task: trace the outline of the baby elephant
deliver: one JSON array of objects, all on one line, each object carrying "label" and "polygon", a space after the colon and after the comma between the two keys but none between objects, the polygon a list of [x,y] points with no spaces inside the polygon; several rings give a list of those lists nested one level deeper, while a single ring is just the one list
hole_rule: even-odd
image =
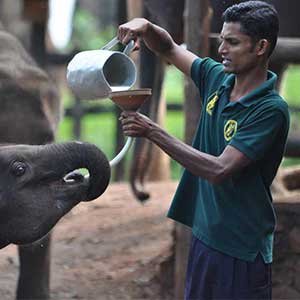
[{"label": "baby elephant", "polygon": [[[22,244],[32,242],[47,233],[62,216],[80,201],[95,198],[104,191],[108,183],[110,171],[104,155],[94,146],[87,144],[70,143],[58,145],[37,146],[24,146],[27,145],[40,145],[53,143],[60,116],[60,98],[56,86],[45,72],[38,66],[16,38],[4,30],[0,23],[0,144],[0,197],[0,246],[3,247],[10,243]],[[17,299],[50,299],[50,285],[51,235],[49,234],[34,244],[18,246],[19,253],[20,269],[17,287]],[[89,180],[79,175],[69,175],[63,179],[65,175],[77,168],[85,168],[89,170],[90,176]]]},{"label": "baby elephant", "polygon": [[[52,144],[41,146],[17,145],[0,145],[0,218],[1,222],[0,229],[0,249],[11,243],[18,244],[31,243],[41,238],[50,231],[60,218],[81,201],[87,201],[95,199],[103,193],[108,185],[110,177],[110,166],[104,154],[95,146],[89,143],[70,142],[59,144]],[[78,168],[86,168],[89,172],[89,176],[84,177],[79,173],[69,173]]]}]

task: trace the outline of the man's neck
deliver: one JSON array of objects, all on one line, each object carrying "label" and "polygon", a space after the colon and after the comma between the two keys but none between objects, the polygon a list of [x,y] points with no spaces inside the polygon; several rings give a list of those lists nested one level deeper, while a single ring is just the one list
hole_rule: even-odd
[{"label": "man's neck", "polygon": [[267,80],[267,67],[265,68],[254,69],[246,74],[237,74],[235,80],[234,86],[231,92],[230,97],[230,101],[235,102],[233,101],[237,101],[255,89]]}]

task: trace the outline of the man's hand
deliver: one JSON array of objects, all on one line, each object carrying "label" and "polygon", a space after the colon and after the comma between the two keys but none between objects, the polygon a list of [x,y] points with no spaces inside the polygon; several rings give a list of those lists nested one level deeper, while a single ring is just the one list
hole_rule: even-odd
[{"label": "man's hand", "polygon": [[142,39],[147,47],[158,55],[165,55],[172,50],[175,44],[172,38],[168,32],[162,28],[152,23],[146,19],[142,18],[136,18],[132,20],[119,26],[118,31],[118,38],[122,44],[128,44],[129,41],[134,40],[135,44],[134,50],[139,50],[139,40]]},{"label": "man's hand", "polygon": [[143,38],[144,34],[146,34],[147,31],[149,26],[149,21],[143,18],[136,18],[132,20],[119,26],[118,31],[118,38],[121,43],[125,45],[129,43],[132,39],[136,42],[135,45],[134,50],[138,50],[139,48],[139,42],[138,37]]},{"label": "man's hand", "polygon": [[135,112],[129,112],[123,111],[119,119],[121,122],[123,131],[126,136],[138,137],[142,137],[149,138],[150,136],[152,131],[156,128],[158,128],[158,125],[156,124],[151,120],[147,117],[139,113]]}]

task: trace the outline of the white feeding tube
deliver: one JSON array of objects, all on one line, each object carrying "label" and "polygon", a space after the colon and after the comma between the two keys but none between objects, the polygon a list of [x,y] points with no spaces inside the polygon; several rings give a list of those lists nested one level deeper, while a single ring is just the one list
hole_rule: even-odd
[{"label": "white feeding tube", "polygon": [[[109,163],[110,167],[113,167],[121,161],[129,149],[132,144],[134,140],[134,138],[130,137],[128,137],[126,141],[126,142],[121,150]],[[90,175],[88,174],[84,176],[85,179],[89,179]]]},{"label": "white feeding tube", "polygon": [[129,149],[132,144],[134,139],[132,137],[128,137],[125,144],[119,153],[109,162],[111,168],[112,167],[113,167],[121,161]]}]

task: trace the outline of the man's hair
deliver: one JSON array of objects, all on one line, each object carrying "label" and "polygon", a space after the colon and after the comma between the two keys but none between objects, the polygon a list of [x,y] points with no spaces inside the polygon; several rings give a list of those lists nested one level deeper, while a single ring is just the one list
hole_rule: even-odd
[{"label": "man's hair", "polygon": [[268,56],[272,54],[277,42],[279,27],[279,23],[278,14],[274,6],[262,1],[247,1],[232,6],[226,9],[222,16],[224,23],[235,22],[240,23],[242,32],[247,35],[252,39],[253,43],[255,43],[261,39],[265,39],[270,42],[270,46]]}]

